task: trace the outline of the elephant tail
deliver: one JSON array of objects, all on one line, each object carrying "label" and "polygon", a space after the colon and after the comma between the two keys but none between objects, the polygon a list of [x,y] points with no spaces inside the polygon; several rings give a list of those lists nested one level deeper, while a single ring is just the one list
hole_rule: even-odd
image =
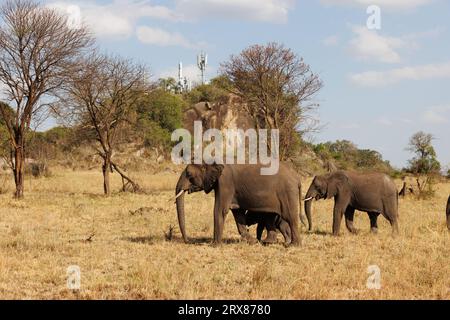
[{"label": "elephant tail", "polygon": [[299,178],[298,187],[299,195],[298,193],[299,201],[299,217],[302,224],[306,227],[306,222],[304,217],[302,213],[302,187],[300,179]]}]

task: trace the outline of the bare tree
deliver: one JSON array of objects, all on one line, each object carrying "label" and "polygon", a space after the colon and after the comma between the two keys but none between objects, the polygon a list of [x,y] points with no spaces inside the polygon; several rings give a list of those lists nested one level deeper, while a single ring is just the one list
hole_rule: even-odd
[{"label": "bare tree", "polygon": [[310,67],[290,49],[276,43],[270,43],[266,45],[254,45],[244,50],[238,56],[231,56],[229,61],[221,65],[221,72],[230,79],[234,93],[242,97],[247,103],[245,107],[247,112],[253,119],[256,128],[280,129],[280,157],[285,158],[295,143],[294,139],[296,131],[301,133],[300,125],[306,125],[311,118],[311,111],[318,105],[311,102],[316,93],[321,89],[322,83],[318,76],[310,71]]},{"label": "bare tree", "polygon": [[126,175],[112,159],[119,132],[127,122],[131,112],[144,88],[146,80],[146,70],[143,66],[135,64],[131,61],[117,57],[110,57],[94,53],[83,61],[78,71],[72,75],[70,86],[67,90],[68,94],[63,104],[75,121],[95,132],[95,138],[98,142],[96,150],[103,160],[102,170],[104,179],[104,195],[110,195],[110,172],[115,171],[121,175],[124,192],[129,185],[134,192],[140,188],[131,178]]},{"label": "bare tree", "polygon": [[26,153],[25,137],[30,128],[32,121],[40,121],[56,95],[66,82],[67,75],[71,73],[75,63],[86,48],[93,42],[87,29],[83,27],[75,29],[69,28],[68,18],[51,9],[39,6],[37,2],[30,0],[9,0],[0,7],[0,82],[5,88],[4,93],[14,112],[10,112],[5,104],[0,104],[0,114],[5,122],[11,147],[11,166],[14,176],[16,188],[15,193],[16,198],[23,198],[24,184],[24,168]]}]

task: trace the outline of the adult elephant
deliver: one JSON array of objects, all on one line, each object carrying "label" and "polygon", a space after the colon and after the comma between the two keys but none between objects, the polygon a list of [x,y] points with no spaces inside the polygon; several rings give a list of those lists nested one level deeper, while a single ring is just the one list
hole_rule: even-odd
[{"label": "adult elephant", "polygon": [[389,221],[392,227],[393,233],[398,233],[398,195],[395,183],[386,175],[378,173],[361,174],[345,171],[336,171],[336,172],[320,176],[316,176],[313,180],[309,188],[305,197],[305,211],[309,225],[309,230],[312,230],[311,206],[312,200],[327,199],[334,197],[335,203],[333,213],[333,235],[338,235],[340,227],[342,216],[345,215],[346,225],[347,229],[353,233],[357,232],[353,225],[354,212],[357,210],[368,212],[372,232],[377,232],[378,227],[377,222],[378,215],[381,214]]},{"label": "adult elephant", "polygon": [[274,175],[261,175],[262,165],[238,164],[234,165],[204,164],[200,165],[190,164],[182,171],[176,186],[176,202],[179,225],[184,241],[188,242],[185,226],[184,197],[185,191],[189,193],[203,191],[207,194],[214,190],[215,194],[214,215],[214,243],[221,243],[225,217],[229,210],[232,210],[239,232],[243,238],[249,239],[246,223],[245,210],[262,214],[278,213],[288,224],[291,230],[291,244],[298,245],[300,241],[298,228],[299,214],[301,210],[301,182],[296,172],[285,163],[280,163],[278,172]]},{"label": "adult elephant", "polygon": [[447,226],[448,230],[450,230],[450,195],[447,202],[446,212],[446,216]]}]

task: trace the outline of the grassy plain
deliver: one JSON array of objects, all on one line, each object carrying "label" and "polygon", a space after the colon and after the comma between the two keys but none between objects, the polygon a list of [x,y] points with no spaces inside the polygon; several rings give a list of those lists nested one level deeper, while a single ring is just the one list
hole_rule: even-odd
[{"label": "grassy plain", "polygon": [[[102,181],[100,171],[74,171],[59,169],[49,178],[28,178],[26,182],[25,199],[18,202],[12,198],[13,185],[10,176],[1,179],[5,192],[0,195],[0,299],[268,299],[450,299],[450,234],[445,225],[445,204],[450,191],[450,183],[439,183],[437,194],[432,200],[421,201],[411,198],[400,200],[400,236],[392,238],[390,225],[383,217],[379,217],[379,232],[376,236],[369,233],[369,219],[365,213],[356,213],[355,224],[360,231],[358,235],[348,234],[343,222],[339,238],[331,236],[332,200],[313,203],[314,231],[309,233],[302,229],[302,247],[287,248],[280,244],[265,247],[259,244],[250,245],[240,240],[231,213],[227,218],[224,244],[217,247],[211,246],[213,196],[198,193],[186,196],[186,213],[188,236],[195,241],[192,245],[181,242],[173,197],[177,174],[170,172],[153,175],[143,172],[133,174],[146,190],[146,194],[116,193],[109,198],[102,197]],[[67,267],[78,264],[81,271],[81,287],[78,292],[67,288]],[[377,265],[381,272],[381,289],[371,291],[366,285],[369,265]],[[114,190],[120,190],[120,178],[114,175],[112,182]],[[304,191],[311,180],[304,179]]]}]

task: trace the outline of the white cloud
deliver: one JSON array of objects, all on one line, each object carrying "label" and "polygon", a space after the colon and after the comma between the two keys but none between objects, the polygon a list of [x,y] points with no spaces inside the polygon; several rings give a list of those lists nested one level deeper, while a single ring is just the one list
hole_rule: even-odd
[{"label": "white cloud", "polygon": [[182,16],[176,13],[167,7],[155,5],[151,5],[150,1],[146,0],[139,1],[133,0],[115,0],[110,3],[101,5],[93,1],[72,2],[68,1],[50,2],[47,6],[59,9],[63,12],[68,13],[68,8],[78,7],[81,13],[81,18],[93,31],[97,36],[104,37],[128,37],[133,34],[136,23],[142,18],[152,18],[171,21],[178,21],[183,20]]},{"label": "white cloud", "polygon": [[280,23],[285,23],[288,19],[288,11],[293,6],[294,0],[177,0],[177,11],[183,13],[184,16],[196,19],[215,18],[237,19],[246,20]]},{"label": "white cloud", "polygon": [[360,6],[364,6],[366,7],[375,4],[379,6],[383,10],[384,8],[388,10],[405,10],[412,9],[432,3],[435,0],[376,0],[378,1],[370,0],[321,0],[322,3],[328,5],[341,5]]},{"label": "white cloud", "polygon": [[180,34],[178,33],[172,33],[162,29],[158,28],[153,28],[145,26],[138,27],[136,33],[137,33],[137,37],[142,43],[160,46],[180,46],[188,48],[194,48],[197,46],[192,43]]},{"label": "white cloud", "polygon": [[369,71],[350,75],[350,80],[357,85],[367,87],[379,87],[394,84],[406,80],[422,80],[435,79],[450,78],[450,62],[445,63],[424,65],[418,66],[411,66],[393,69],[385,71]]},{"label": "white cloud", "polygon": [[407,42],[400,38],[383,36],[379,35],[376,30],[370,30],[365,27],[358,26],[351,28],[355,36],[350,42],[350,51],[353,55],[362,60],[370,60],[388,63],[397,63],[401,61],[401,59],[397,49],[408,47],[408,42]]},{"label": "white cloud", "polygon": [[219,18],[282,23],[287,22],[288,10],[293,4],[295,0],[176,0],[172,7],[161,5],[153,5],[153,0],[114,0],[106,2],[98,0],[94,1],[84,0],[80,1],[70,0],[46,0],[47,7],[55,8],[72,17],[74,11],[79,13],[81,21],[87,25],[98,37],[119,38],[128,38],[137,32],[140,40],[157,45],[180,45],[186,47],[196,47],[178,33],[169,33],[159,28],[137,27],[138,23],[143,19],[150,18],[173,22],[195,20],[209,18],[215,19]]},{"label": "white cloud", "polygon": [[354,36],[349,43],[349,49],[351,54],[361,60],[370,61],[374,61],[386,63],[398,63],[402,61],[399,51],[409,51],[421,48],[418,40],[422,40],[428,38],[435,38],[443,32],[444,28],[436,28],[420,32],[406,34],[398,37],[386,36],[381,35],[377,30],[370,30],[364,26],[353,26],[352,29]]},{"label": "white cloud", "polygon": [[433,106],[435,107],[428,108],[423,114],[423,119],[426,123],[435,124],[445,124],[449,123],[450,115],[450,106]]},{"label": "white cloud", "polygon": [[339,37],[336,35],[332,35],[327,37],[321,42],[326,46],[334,46],[338,45],[339,41]]}]

